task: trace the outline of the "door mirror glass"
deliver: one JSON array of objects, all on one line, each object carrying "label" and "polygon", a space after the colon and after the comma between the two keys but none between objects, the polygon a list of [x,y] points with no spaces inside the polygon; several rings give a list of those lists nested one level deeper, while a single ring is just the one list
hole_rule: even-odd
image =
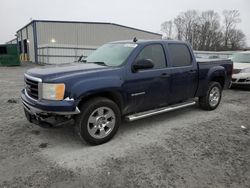
[{"label": "door mirror glass", "polygon": [[133,64],[132,69],[132,71],[135,72],[139,70],[147,69],[151,69],[155,66],[154,65],[151,59],[140,59],[142,60],[138,60]]}]

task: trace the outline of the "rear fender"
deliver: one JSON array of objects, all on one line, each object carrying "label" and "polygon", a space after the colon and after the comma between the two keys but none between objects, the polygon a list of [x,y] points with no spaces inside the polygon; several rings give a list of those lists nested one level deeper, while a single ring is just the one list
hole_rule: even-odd
[{"label": "rear fender", "polygon": [[[223,82],[222,88],[223,87],[225,80],[226,76],[226,72],[224,67],[222,66],[217,66],[213,67],[208,71],[206,79],[203,85],[198,86],[201,87],[198,93],[198,96],[204,96],[206,93],[208,89],[209,85],[210,82],[213,81],[218,81],[218,79],[222,81],[221,82],[221,83]],[[222,80],[220,79],[224,79]]]}]

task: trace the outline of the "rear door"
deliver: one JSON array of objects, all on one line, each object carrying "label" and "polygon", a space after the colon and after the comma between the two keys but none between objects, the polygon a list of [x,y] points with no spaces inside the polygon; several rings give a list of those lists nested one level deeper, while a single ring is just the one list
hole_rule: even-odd
[{"label": "rear door", "polygon": [[189,46],[184,43],[171,43],[171,42],[167,44],[168,53],[170,58],[171,73],[170,86],[170,94],[169,103],[173,103],[180,102],[187,99],[192,98],[195,96],[196,88],[197,90],[198,80],[198,75],[197,64],[190,50],[191,50]]}]

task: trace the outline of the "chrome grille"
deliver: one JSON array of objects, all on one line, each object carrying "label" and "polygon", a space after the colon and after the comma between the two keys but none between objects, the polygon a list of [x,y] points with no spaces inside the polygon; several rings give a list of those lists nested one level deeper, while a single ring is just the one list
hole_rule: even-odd
[{"label": "chrome grille", "polygon": [[39,82],[29,78],[25,76],[25,81],[26,85],[25,89],[28,95],[32,98],[37,100],[39,98],[38,89],[38,84]]}]

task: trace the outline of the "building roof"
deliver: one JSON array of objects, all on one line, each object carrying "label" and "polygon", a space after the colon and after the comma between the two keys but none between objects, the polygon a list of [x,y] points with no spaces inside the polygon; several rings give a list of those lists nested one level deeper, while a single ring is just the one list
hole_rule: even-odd
[{"label": "building roof", "polygon": [[17,38],[14,38],[14,39],[7,41],[6,44],[9,43],[16,41],[17,41]]},{"label": "building roof", "polygon": [[144,30],[131,27],[118,24],[114,23],[104,22],[89,22],[73,21],[66,21],[50,20],[33,20],[27,24],[23,27],[16,32],[18,32],[23,29],[30,25],[31,24],[35,22],[39,22],[54,23],[68,23],[85,24],[101,24],[112,25],[116,26],[130,29],[139,31],[148,33],[160,36],[162,36],[162,34],[157,33],[149,31]]}]

